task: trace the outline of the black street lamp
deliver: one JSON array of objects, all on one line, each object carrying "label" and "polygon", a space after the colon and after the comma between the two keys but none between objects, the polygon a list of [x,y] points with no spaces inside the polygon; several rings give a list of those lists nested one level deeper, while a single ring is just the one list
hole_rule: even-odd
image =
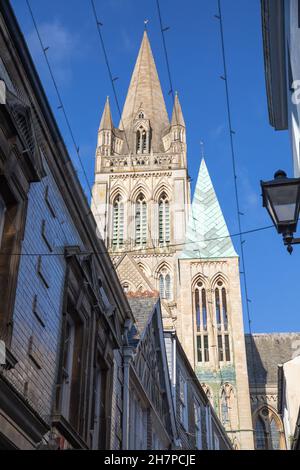
[{"label": "black street lamp", "polygon": [[261,181],[262,194],[263,200],[263,205],[267,210],[278,233],[283,235],[283,239],[289,253],[291,254],[293,250],[291,245],[296,244],[300,244],[300,238],[294,238],[293,235],[296,232],[299,215],[300,205],[300,178],[287,178],[286,172],[279,170],[275,173],[274,180],[265,182]]}]

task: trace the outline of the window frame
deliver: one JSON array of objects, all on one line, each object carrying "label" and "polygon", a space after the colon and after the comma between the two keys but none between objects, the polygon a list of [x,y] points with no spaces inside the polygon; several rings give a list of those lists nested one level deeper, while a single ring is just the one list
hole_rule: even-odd
[{"label": "window frame", "polygon": [[124,244],[124,231],[125,225],[124,227],[125,217],[125,207],[123,199],[120,193],[113,199],[112,210],[112,234],[111,245],[113,249],[123,248]]},{"label": "window frame", "polygon": [[134,206],[134,222],[135,220],[134,226],[135,234],[134,241],[136,246],[143,247],[147,247],[147,228],[148,216],[147,209],[148,211],[146,198],[144,194],[140,193],[137,197]]}]

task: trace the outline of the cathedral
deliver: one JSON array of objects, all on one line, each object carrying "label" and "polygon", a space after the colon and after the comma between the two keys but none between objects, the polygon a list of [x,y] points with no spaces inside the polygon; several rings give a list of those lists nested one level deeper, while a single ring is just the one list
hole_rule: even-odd
[{"label": "cathedral", "polygon": [[[168,115],[148,36],[145,30],[131,79],[119,126],[115,127],[112,118],[109,99],[107,97],[99,128],[97,142],[92,207],[99,231],[108,249],[125,292],[138,296],[158,292],[160,296],[165,330],[175,331],[197,376],[236,449],[271,448],[284,448],[282,423],[277,413],[276,363],[269,364],[268,346],[271,341],[275,350],[279,351],[276,340],[285,345],[281,350],[284,357],[292,338],[287,334],[282,341],[281,335],[244,335],[240,281],[239,258],[233,245],[204,159],[202,159],[192,202],[187,161],[186,126],[178,95],[175,96],[171,121]],[[271,380],[268,372],[272,368]]]}]

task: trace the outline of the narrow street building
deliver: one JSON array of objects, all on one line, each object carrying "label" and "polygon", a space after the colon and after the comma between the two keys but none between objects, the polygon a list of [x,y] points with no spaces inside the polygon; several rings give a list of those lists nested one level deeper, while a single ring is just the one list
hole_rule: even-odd
[{"label": "narrow street building", "polygon": [[[300,403],[299,383],[300,377],[300,355],[296,355],[296,356],[278,366],[278,412],[282,419],[284,426],[285,440],[287,449],[295,449],[299,443],[299,429]],[[300,337],[296,340],[299,348],[300,342]]]},{"label": "narrow street building", "polygon": [[128,408],[124,414],[128,419],[124,433],[124,441],[128,441],[127,449],[161,450],[178,448],[178,440],[172,396],[164,338],[161,312],[159,298],[156,294],[140,295],[128,294],[128,298],[135,320],[135,324],[129,333],[128,342],[128,348],[130,352],[128,382],[124,381],[124,389],[128,391]]}]

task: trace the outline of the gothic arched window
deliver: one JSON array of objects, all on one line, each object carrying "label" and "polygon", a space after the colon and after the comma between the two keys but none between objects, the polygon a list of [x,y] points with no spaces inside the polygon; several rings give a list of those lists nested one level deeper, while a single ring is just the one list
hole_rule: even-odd
[{"label": "gothic arched window", "polygon": [[163,192],[159,199],[159,243],[162,244],[166,244],[170,242],[170,214],[169,201],[167,196],[165,192]]},{"label": "gothic arched window", "polygon": [[113,232],[112,243],[113,247],[120,247],[123,245],[124,241],[124,205],[122,201],[122,199],[120,195],[118,195],[115,199],[113,205]]},{"label": "gothic arched window", "polygon": [[204,391],[208,399],[212,406],[213,406],[213,396],[211,388],[207,385],[207,384],[203,383],[201,384]]},{"label": "gothic arched window", "polygon": [[159,283],[159,289],[160,297],[163,299],[170,300],[172,295],[171,290],[171,277],[169,272],[167,268],[165,267],[160,270],[160,271],[158,279]]},{"label": "gothic arched window", "polygon": [[281,437],[282,431],[282,426],[279,418],[269,407],[265,406],[258,413],[256,418],[255,427],[255,448],[258,450],[279,450],[284,448],[284,443]]},{"label": "gothic arched window", "polygon": [[125,293],[128,293],[130,289],[130,286],[128,282],[124,282],[122,285],[123,289]]},{"label": "gothic arched window", "polygon": [[147,206],[145,196],[142,194],[140,194],[137,199],[135,205],[135,244],[141,246],[146,245],[147,241]]},{"label": "gothic arched window", "polygon": [[197,354],[196,356],[197,362],[209,362],[209,340],[207,330],[207,300],[206,291],[204,285],[202,281],[198,281],[195,286],[194,291],[194,311],[196,327],[196,336]]},{"label": "gothic arched window", "polygon": [[228,331],[228,319],[227,300],[227,296],[226,289],[222,280],[219,280],[216,285],[214,293],[215,297],[215,305],[216,321],[218,333],[217,341],[218,347],[218,357],[220,362],[230,362],[231,358],[230,347],[230,339]]}]

